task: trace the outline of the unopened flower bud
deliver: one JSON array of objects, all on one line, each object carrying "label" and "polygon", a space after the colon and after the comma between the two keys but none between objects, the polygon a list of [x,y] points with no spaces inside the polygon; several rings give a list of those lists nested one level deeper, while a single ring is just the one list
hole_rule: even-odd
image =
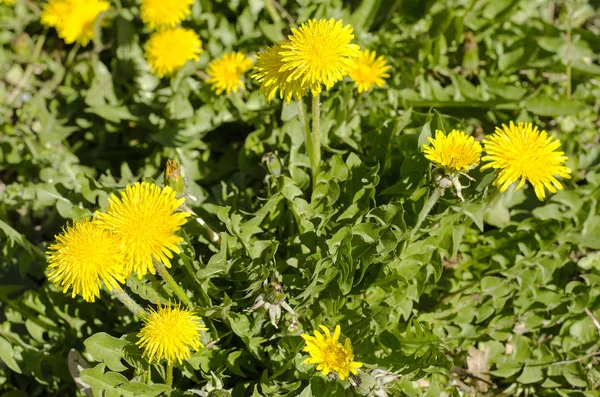
[{"label": "unopened flower bud", "polygon": [[172,160],[167,160],[166,164],[165,175],[165,181],[166,185],[170,187],[175,191],[176,191],[178,196],[182,196],[184,193],[185,185],[185,181],[180,169],[176,161]]},{"label": "unopened flower bud", "polygon": [[269,172],[272,176],[277,177],[281,175],[282,171],[282,166],[280,161],[278,157],[272,152],[268,152],[263,155],[261,161],[267,168]]}]

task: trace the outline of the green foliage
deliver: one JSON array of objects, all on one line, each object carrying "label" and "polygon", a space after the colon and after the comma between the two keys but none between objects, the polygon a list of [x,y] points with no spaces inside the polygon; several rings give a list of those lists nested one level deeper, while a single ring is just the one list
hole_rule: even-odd
[{"label": "green foliage", "polygon": [[[99,27],[94,42],[84,49],[67,45],[39,23],[39,3],[28,0],[0,6],[0,71],[0,306],[0,397],[84,395],[85,383],[95,396],[180,396],[229,390],[233,396],[356,396],[361,389],[339,381],[330,382],[304,360],[302,333],[339,324],[372,383],[392,396],[491,395],[600,396],[600,373],[597,368],[600,340],[600,145],[598,139],[600,84],[600,15],[598,1],[501,0],[276,1],[298,24],[310,18],[341,18],[355,27],[356,42],[385,56],[393,69],[385,87],[359,97],[349,80],[322,95],[323,164],[313,189],[302,129],[294,104],[268,103],[247,75],[244,93],[217,97],[196,73],[229,49],[251,54],[286,36],[291,24],[273,1],[198,0],[186,25],[199,33],[205,52],[197,64],[188,63],[174,78],[159,80],[149,72],[141,51],[149,33],[140,22],[137,0],[112,1],[109,24]],[[72,298],[45,279],[45,251],[68,220],[84,218],[105,205],[110,194],[143,177],[162,183],[165,160],[176,159],[187,179],[188,206],[199,215],[184,225],[182,253],[174,257],[170,272],[193,301],[209,329],[202,335],[205,346],[175,370],[173,387],[166,386],[166,365],[145,362],[136,344],[141,322],[106,291],[95,304]],[[461,129],[479,138],[511,120],[533,122],[561,140],[573,175],[563,190],[539,203],[530,187],[501,194],[491,184],[493,176],[474,170],[463,203],[448,189],[420,228],[415,229],[419,213],[433,190],[431,167],[419,148],[435,130]],[[145,307],[179,299],[159,277],[149,275],[140,280],[131,276],[124,287]],[[285,285],[285,300],[298,315],[283,311],[276,327],[265,308],[249,311],[258,296],[269,296],[273,281]],[[84,363],[78,368],[69,357],[72,349],[82,353]]]}]

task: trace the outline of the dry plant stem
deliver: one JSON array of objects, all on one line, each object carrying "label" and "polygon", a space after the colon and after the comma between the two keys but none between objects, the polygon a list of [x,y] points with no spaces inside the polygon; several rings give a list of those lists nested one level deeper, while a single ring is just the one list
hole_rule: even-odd
[{"label": "dry plant stem", "polygon": [[318,94],[313,96],[312,101],[312,139],[314,160],[313,177],[313,191],[316,184],[317,176],[320,170],[321,154],[320,122],[320,95]]},{"label": "dry plant stem", "polygon": [[428,199],[425,203],[420,213],[416,224],[414,228],[412,229],[410,237],[412,239],[418,231],[421,225],[429,214],[441,196],[441,190],[439,187],[435,187]]},{"label": "dry plant stem", "polygon": [[273,21],[273,22],[277,23],[281,22],[281,18],[275,9],[272,0],[264,0],[265,7],[271,17]]},{"label": "dry plant stem", "polygon": [[291,27],[293,28],[297,28],[298,26],[295,20],[294,19],[286,9],[280,4],[279,4],[277,0],[270,0],[271,4],[279,11],[281,15],[289,21]]},{"label": "dry plant stem", "polygon": [[155,268],[163,279],[170,287],[179,298],[182,302],[189,306],[193,306],[191,299],[187,295],[183,290],[177,283],[169,273],[163,263],[155,260],[154,263]]},{"label": "dry plant stem", "polygon": [[204,72],[202,71],[199,71],[195,72],[195,75],[202,79],[206,81],[206,80],[210,79],[210,76]]},{"label": "dry plant stem", "polygon": [[182,210],[189,213],[196,218],[196,221],[202,226],[206,233],[210,242],[217,248],[219,248],[219,244],[220,236],[200,217],[190,208],[184,203],[180,208]]},{"label": "dry plant stem", "polygon": [[131,311],[135,316],[141,317],[147,314],[146,310],[136,302],[123,290],[114,288],[112,291],[113,295]]},{"label": "dry plant stem", "polygon": [[585,312],[590,318],[597,329],[600,337],[600,322],[594,312],[593,312],[589,309],[587,307],[583,310],[585,310]]},{"label": "dry plant stem", "polygon": [[169,363],[167,364],[166,373],[166,384],[171,387],[172,387],[173,379],[173,365]]}]

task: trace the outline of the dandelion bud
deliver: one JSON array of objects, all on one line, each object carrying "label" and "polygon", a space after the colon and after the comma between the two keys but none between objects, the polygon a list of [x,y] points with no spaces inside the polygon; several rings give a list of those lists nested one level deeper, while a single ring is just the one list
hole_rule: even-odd
[{"label": "dandelion bud", "polygon": [[279,177],[282,172],[282,166],[280,161],[278,157],[272,152],[268,152],[263,155],[261,161],[267,168],[270,174],[275,177]]},{"label": "dandelion bud", "polygon": [[210,391],[207,395],[207,397],[231,397],[231,393],[226,390],[218,389],[219,390],[214,390]]},{"label": "dandelion bud", "polygon": [[176,161],[172,160],[167,160],[166,164],[165,175],[165,181],[166,185],[170,187],[175,191],[176,191],[178,196],[183,195],[185,186],[185,178],[181,175],[181,171]]},{"label": "dandelion bud", "polygon": [[266,286],[266,293],[267,301],[273,304],[277,304],[285,299],[285,289],[283,283],[273,282]]},{"label": "dandelion bud", "polygon": [[464,73],[467,75],[477,75],[479,71],[479,61],[478,46],[474,36],[472,32],[465,32],[464,37],[464,53],[462,65]]}]

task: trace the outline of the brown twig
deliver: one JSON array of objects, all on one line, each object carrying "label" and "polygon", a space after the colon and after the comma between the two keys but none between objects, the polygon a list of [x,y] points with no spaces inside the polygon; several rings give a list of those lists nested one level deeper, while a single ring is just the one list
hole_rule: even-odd
[{"label": "brown twig", "polygon": [[284,18],[288,20],[288,21],[292,27],[297,28],[298,25],[297,25],[295,20],[283,6],[276,0],[268,0],[280,13]]},{"label": "brown twig", "polygon": [[593,312],[586,307],[584,310],[585,310],[585,312],[590,318],[594,324],[598,331],[600,338],[600,322],[594,312]]}]

